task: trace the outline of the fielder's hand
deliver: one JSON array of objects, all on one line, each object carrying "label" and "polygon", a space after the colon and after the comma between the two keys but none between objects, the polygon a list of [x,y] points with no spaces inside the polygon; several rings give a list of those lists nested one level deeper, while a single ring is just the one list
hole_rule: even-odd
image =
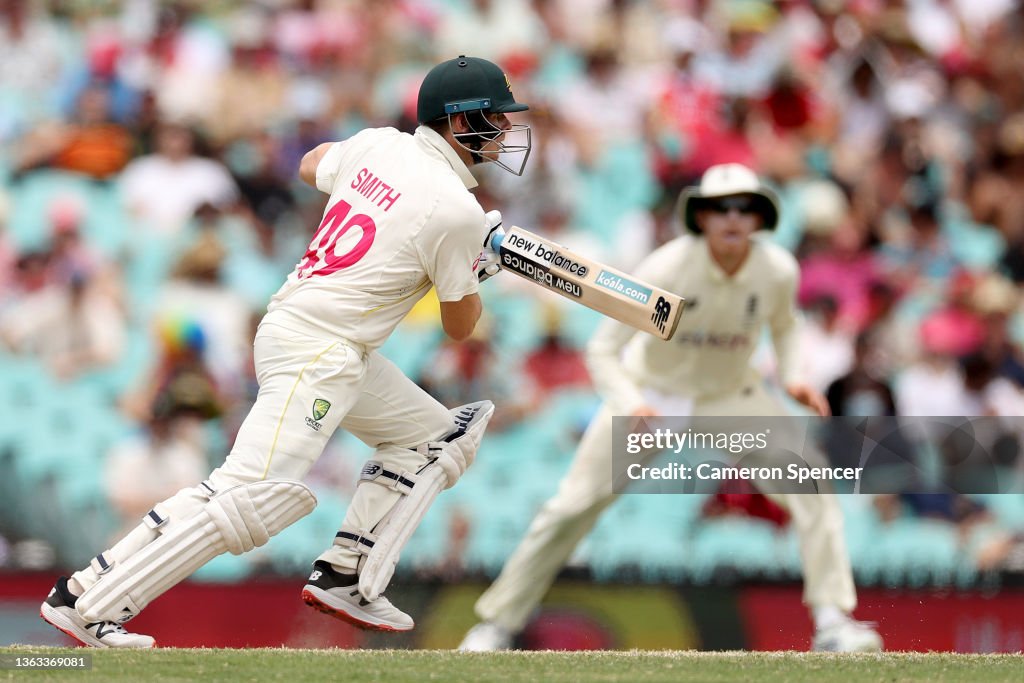
[{"label": "fielder's hand", "polygon": [[820,416],[824,417],[830,415],[830,408],[827,400],[823,394],[815,389],[807,385],[798,383],[794,383],[786,386],[786,393],[796,401],[809,408]]},{"label": "fielder's hand", "polygon": [[498,210],[487,212],[485,219],[485,227],[487,231],[482,250],[475,269],[478,275],[479,282],[483,282],[491,277],[501,270],[499,254],[491,247],[491,242],[496,235],[505,235],[502,226],[502,217]]}]

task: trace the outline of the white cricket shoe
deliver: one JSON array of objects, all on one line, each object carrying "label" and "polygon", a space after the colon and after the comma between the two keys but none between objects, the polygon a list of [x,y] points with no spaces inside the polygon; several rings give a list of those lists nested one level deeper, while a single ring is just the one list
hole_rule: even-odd
[{"label": "white cricket shoe", "polygon": [[302,599],[308,605],[324,613],[363,629],[390,632],[402,632],[411,630],[415,627],[413,619],[393,605],[389,600],[382,596],[373,601],[368,601],[359,593],[357,576],[335,572],[328,562],[318,561],[314,563],[314,569],[307,583],[302,590]]},{"label": "white cricket shoe", "polygon": [[76,611],[75,604],[78,598],[68,590],[66,577],[60,577],[40,609],[40,617],[45,621],[85,646],[99,648],[153,648],[156,642],[151,636],[132,633],[125,630],[123,626],[115,622],[88,622]]},{"label": "white cricket shoe", "polygon": [[491,622],[481,622],[473,627],[466,635],[458,647],[458,651],[481,652],[499,651],[511,649],[514,635],[506,629]]},{"label": "white cricket shoe", "polygon": [[812,650],[826,652],[877,652],[882,650],[883,643],[881,638],[870,623],[858,621],[847,617],[821,629],[816,630],[812,643]]}]

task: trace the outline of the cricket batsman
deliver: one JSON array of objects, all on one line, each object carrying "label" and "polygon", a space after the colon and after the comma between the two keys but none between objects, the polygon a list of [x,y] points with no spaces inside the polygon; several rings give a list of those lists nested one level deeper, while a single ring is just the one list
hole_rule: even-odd
[{"label": "cricket batsman", "polygon": [[[610,319],[603,322],[588,347],[588,367],[604,403],[583,437],[575,457],[556,494],[544,504],[494,584],[478,599],[475,609],[481,620],[465,637],[459,649],[483,651],[509,648],[515,635],[522,630],[572,552],[613,500],[613,416],[704,416],[770,416],[787,414],[781,398],[770,394],[749,362],[765,324],[771,333],[782,383],[789,396],[822,416],[829,412],[824,396],[796,379],[797,319],[795,303],[799,266],[786,250],[754,235],[760,229],[774,229],[778,218],[778,199],[749,168],[734,163],[708,168],[697,187],[686,188],[680,198],[679,213],[687,232],[656,250],[634,271],[653,284],[683,296],[687,303],[674,338],[666,342]],[[871,627],[850,617],[856,598],[837,499],[831,494],[780,494],[771,496],[790,510],[800,542],[805,581],[804,600],[815,622],[814,650],[869,651],[881,649],[881,639]]]},{"label": "cricket batsman", "polygon": [[254,356],[260,392],[225,461],[206,480],[155,505],[133,531],[68,578],[61,576],[40,609],[42,618],[87,647],[152,648],[153,637],[127,632],[122,625],[163,593],[226,550],[238,555],[259,545],[315,508],[315,497],[301,481],[338,427],[346,429],[377,450],[361,471],[359,484],[333,544],[317,558],[301,596],[310,606],[366,629],[403,632],[414,628],[413,619],[383,597],[402,548],[440,491],[454,485],[472,462],[495,406],[484,400],[449,411],[376,351],[431,285],[437,290],[443,331],[458,341],[469,337],[481,313],[478,283],[497,271],[497,255],[483,246],[500,226],[500,213],[485,213],[470,190],[477,185],[469,167],[490,162],[521,176],[531,146],[529,125],[511,123],[506,115],[529,108],[514,99],[507,77],[498,66],[484,59],[461,56],[435,66],[426,76],[418,95],[418,127],[412,136],[390,128],[366,129],[344,141],[322,144],[304,155],[298,172],[302,180],[330,196],[323,219],[302,259],[272,300],[254,338]]}]

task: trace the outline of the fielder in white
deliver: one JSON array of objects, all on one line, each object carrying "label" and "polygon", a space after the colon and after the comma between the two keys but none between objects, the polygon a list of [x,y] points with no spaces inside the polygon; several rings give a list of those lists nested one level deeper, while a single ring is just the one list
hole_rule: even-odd
[{"label": "fielder in white", "polygon": [[[634,270],[655,285],[682,295],[688,301],[674,339],[665,342],[612,320],[604,321],[588,347],[588,362],[595,385],[606,402],[583,436],[577,454],[555,495],[542,508],[494,584],[477,600],[476,611],[482,621],[464,637],[460,650],[506,649],[528,620],[578,543],[592,528],[605,508],[615,500],[612,484],[612,416],[690,415],[698,428],[700,416],[766,416],[787,414],[781,398],[768,393],[749,361],[765,324],[771,332],[782,382],[790,396],[823,416],[829,411],[824,397],[795,378],[797,325],[795,298],[799,269],[795,259],[782,248],[753,236],[759,228],[774,229],[778,216],[778,201],[752,171],[735,163],[709,168],[698,186],[683,191],[679,213],[689,232],[659,248]],[[838,503],[833,495],[792,494],[771,496],[789,509],[800,541],[805,581],[804,601],[812,611],[816,627],[813,648],[838,651],[880,650],[882,642],[874,629],[849,617],[856,600]]]},{"label": "fielder in white", "polygon": [[[528,109],[514,99],[506,74],[490,61],[462,56],[436,66],[425,78],[418,97],[419,127],[412,136],[390,128],[365,130],[345,141],[321,145],[304,156],[298,173],[305,182],[330,195],[324,217],[304,257],[271,302],[256,335],[253,349],[260,392],[225,462],[202,483],[156,505],[133,531],[70,578],[61,577],[40,609],[42,618],[82,643],[94,647],[152,648],[153,637],[127,632],[122,625],[160,595],[225,550],[238,554],[256,547],[316,507],[312,493],[300,482],[337,428],[346,429],[377,450],[362,471],[360,483],[332,546],[318,557],[301,597],[311,606],[364,628],[401,632],[413,628],[413,620],[381,595],[391,578],[400,551],[439,491],[454,485],[473,460],[494,405],[485,400],[450,411],[416,386],[376,350],[432,284],[440,300],[443,329],[455,340],[469,337],[482,311],[477,283],[497,271],[497,255],[483,246],[501,223],[498,212],[485,213],[469,190],[477,185],[468,167],[489,161],[521,175],[530,147],[529,126],[511,124],[505,114]],[[507,152],[519,157],[517,168],[509,165]],[[523,146],[505,142],[521,134]]]}]

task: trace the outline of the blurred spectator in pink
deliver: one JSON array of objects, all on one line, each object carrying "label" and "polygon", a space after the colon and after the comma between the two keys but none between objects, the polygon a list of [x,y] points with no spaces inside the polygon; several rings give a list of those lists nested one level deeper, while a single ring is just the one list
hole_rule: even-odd
[{"label": "blurred spectator in pink", "polygon": [[85,272],[99,276],[105,265],[99,253],[88,244],[81,234],[81,225],[84,218],[85,206],[76,196],[62,196],[56,198],[49,207],[49,215],[51,230],[51,244],[49,265],[53,280],[57,282],[68,282],[74,274]]},{"label": "blurred spectator in pink", "polygon": [[0,188],[0,311],[2,311],[6,297],[10,295],[11,281],[13,277],[16,259],[15,251],[8,238],[8,223],[11,207],[9,195]]},{"label": "blurred spectator in pink", "polygon": [[722,126],[722,105],[719,93],[711,84],[697,77],[693,69],[696,57],[711,41],[706,28],[697,20],[687,17],[677,17],[666,26],[663,37],[672,59],[672,65],[663,82],[658,88],[656,103],[652,115],[657,138],[655,147],[657,174],[663,184],[684,185],[700,173],[698,166],[702,161],[694,157],[694,151],[704,137]]},{"label": "blurred spectator in pink", "polygon": [[128,209],[141,223],[142,234],[152,233],[161,236],[177,234],[199,206],[206,202],[218,207],[233,206],[238,198],[238,188],[225,166],[218,160],[197,156],[195,149],[195,133],[186,125],[164,121],[156,132],[156,150],[153,154],[137,158],[126,167],[120,178],[123,200]]},{"label": "blurred spectator in pink", "polygon": [[847,329],[859,331],[865,328],[869,315],[869,290],[872,283],[880,279],[875,256],[866,246],[867,233],[858,224],[850,209],[849,203],[841,188],[831,181],[819,180],[807,184],[800,192],[800,207],[803,219],[805,236],[798,253],[801,258],[801,270],[798,300],[804,306],[826,294],[838,302],[840,324]]}]

